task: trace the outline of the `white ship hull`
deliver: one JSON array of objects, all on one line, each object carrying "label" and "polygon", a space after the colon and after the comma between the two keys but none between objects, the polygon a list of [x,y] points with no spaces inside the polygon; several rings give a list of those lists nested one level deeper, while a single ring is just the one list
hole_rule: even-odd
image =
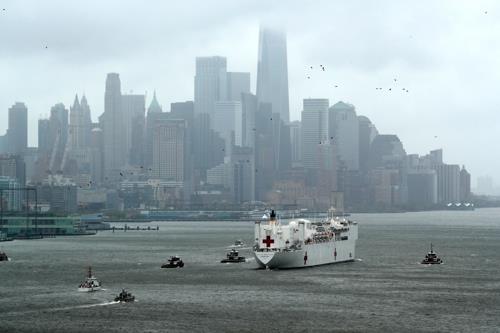
[{"label": "white ship hull", "polygon": [[100,285],[99,287],[92,287],[88,288],[84,287],[79,287],[78,290],[80,292],[89,292],[100,291],[101,289]]},{"label": "white ship hull", "polygon": [[282,269],[308,267],[353,261],[355,258],[355,240],[346,240],[344,241],[329,242],[304,245],[299,249],[294,250],[268,251],[255,251],[254,255],[259,267],[273,269],[278,268]]},{"label": "white ship hull", "polygon": [[276,218],[273,210],[267,225],[256,220],[255,227],[255,233],[254,256],[259,267],[274,269],[307,267],[352,261],[355,259],[355,248],[358,235],[358,226],[356,222],[347,219],[345,215],[334,215],[335,211],[330,209],[327,219],[319,222],[314,222],[304,219],[293,220],[283,226]]}]

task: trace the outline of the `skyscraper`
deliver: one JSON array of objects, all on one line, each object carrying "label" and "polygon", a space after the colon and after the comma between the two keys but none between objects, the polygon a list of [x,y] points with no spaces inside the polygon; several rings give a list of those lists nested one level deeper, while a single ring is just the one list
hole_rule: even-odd
[{"label": "skyscraper", "polygon": [[16,102],[9,110],[8,126],[7,135],[7,151],[14,154],[24,153],[27,147],[28,133],[27,114],[28,110],[24,103]]},{"label": "skyscraper", "polygon": [[96,185],[101,184],[104,178],[104,162],[103,149],[104,145],[103,140],[103,132],[101,128],[96,127],[91,130],[91,139],[90,146],[91,144],[90,173],[92,182]]},{"label": "skyscraper", "polygon": [[194,157],[193,155],[194,149],[193,145],[196,139],[197,134],[194,130],[195,119],[194,112],[194,101],[186,101],[184,102],[177,102],[171,103],[171,110],[170,115],[171,119],[180,119],[185,121],[185,139],[184,146],[185,144],[184,153],[184,195],[186,202],[189,202],[191,193],[194,185],[194,179],[193,175],[194,167]]},{"label": "skyscraper", "polygon": [[318,169],[320,165],[318,145],[319,145],[328,140],[328,115],[329,99],[304,99],[301,123],[302,127],[302,163],[305,169]]},{"label": "skyscraper", "polygon": [[469,172],[465,169],[465,166],[462,166],[462,168],[460,172],[460,201],[463,202],[469,201],[471,196],[471,176]]},{"label": "skyscraper", "polygon": [[50,120],[48,119],[39,119],[38,122],[38,151],[39,155],[46,154],[50,153],[51,149],[50,132]]},{"label": "skyscraper", "polygon": [[227,100],[234,101],[241,101],[242,97],[241,98],[242,93],[250,93],[250,73],[244,72],[227,72]]},{"label": "skyscraper", "polygon": [[104,113],[100,117],[101,128],[103,129],[104,159],[104,165],[105,173],[108,174],[115,172],[127,163],[127,138],[125,128],[125,117],[121,107],[122,101],[120,75],[116,73],[109,73],[106,80],[105,99]]},{"label": "skyscraper", "polygon": [[288,84],[287,61],[287,51],[286,36],[284,32],[267,28],[260,28],[259,40],[257,86],[257,96],[259,103],[263,102],[272,104],[272,113],[280,113],[280,117],[287,125],[289,121],[289,105]]},{"label": "skyscraper", "polygon": [[258,104],[256,96],[250,93],[243,93],[241,101],[242,105],[242,146],[251,147],[255,147],[255,132],[256,134],[255,121],[256,113],[258,108]]},{"label": "skyscraper", "polygon": [[0,138],[0,153],[2,153],[6,152],[7,144],[7,135],[1,135]]},{"label": "skyscraper", "polygon": [[442,204],[455,203],[460,202],[460,169],[459,165],[442,164],[434,167],[437,172],[437,176],[438,202]]},{"label": "skyscraper", "polygon": [[329,135],[334,141],[338,149],[338,154],[345,167],[349,170],[359,170],[359,125],[357,116],[353,105],[342,102],[338,102],[329,109]]},{"label": "skyscraper", "polygon": [[249,147],[234,147],[231,153],[229,173],[229,183],[233,198],[235,203],[241,204],[241,203],[255,200],[255,173],[254,156],[253,149]]},{"label": "skyscraper", "polygon": [[144,151],[145,149],[144,158],[144,164],[148,167],[152,166],[153,160],[153,131],[154,127],[158,120],[164,116],[163,111],[158,101],[156,95],[154,91],[153,98],[147,111],[146,122],[145,144]]},{"label": "skyscraper", "polygon": [[378,133],[378,132],[375,126],[367,117],[363,116],[358,116],[359,132],[359,167],[363,172],[367,172],[369,166],[370,148],[371,144]]},{"label": "skyscraper", "polygon": [[196,57],[196,69],[194,93],[195,114],[206,113],[213,117],[215,102],[227,99],[227,72],[226,57],[213,56],[211,57]]},{"label": "skyscraper", "polygon": [[370,149],[370,154],[369,163],[370,169],[381,168],[394,169],[400,167],[402,163],[406,160],[406,153],[402,143],[397,135],[387,134],[379,134],[373,139]]},{"label": "skyscraper", "polygon": [[131,165],[139,166],[143,164],[144,156],[143,152],[145,124],[145,95],[130,94],[126,95],[122,95],[121,105],[124,122],[124,126],[123,130],[126,137],[125,146],[126,144],[127,162]]},{"label": "skyscraper", "polygon": [[85,96],[82,97],[81,104],[76,94],[74,101],[73,106],[70,107],[69,126],[69,140],[72,150],[79,149],[84,149],[89,147],[90,143],[91,119],[90,110]]},{"label": "skyscraper", "polygon": [[58,103],[51,108],[49,123],[50,143],[51,150],[49,160],[49,170],[53,173],[62,171],[64,166],[67,149],[68,135],[68,111],[62,103]]},{"label": "skyscraper", "polygon": [[212,117],[213,121],[213,129],[220,134],[222,138],[226,141],[226,151],[229,153],[231,143],[232,133],[234,133],[236,146],[237,145],[241,146],[242,138],[242,106],[240,101],[219,101],[215,103],[214,117]]},{"label": "skyscraper", "polygon": [[292,163],[297,164],[301,162],[302,161],[301,146],[301,122],[299,121],[294,121],[290,123],[291,151],[291,159]]},{"label": "skyscraper", "polygon": [[173,119],[160,122],[154,127],[153,142],[153,176],[158,179],[183,182],[185,178],[186,140],[186,121],[179,119]]}]

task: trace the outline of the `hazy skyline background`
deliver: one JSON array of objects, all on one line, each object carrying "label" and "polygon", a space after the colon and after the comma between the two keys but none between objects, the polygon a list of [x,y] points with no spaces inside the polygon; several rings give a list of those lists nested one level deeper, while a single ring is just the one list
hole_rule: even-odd
[{"label": "hazy skyline background", "polygon": [[[217,55],[228,57],[228,71],[251,72],[252,90],[255,94],[259,23],[270,23],[284,27],[288,37],[288,64],[291,120],[300,119],[303,98],[330,98],[330,105],[340,100],[354,104],[358,114],[368,116],[382,134],[398,134],[408,153],[426,154],[431,149],[444,148],[444,162],[465,164],[474,178],[488,174],[500,181],[500,162],[494,147],[500,140],[500,94],[496,92],[500,77],[500,5],[492,1],[423,1],[419,2],[371,1],[273,1],[185,1],[181,4],[161,1],[85,1],[79,6],[67,1],[2,1],[0,17],[0,90],[0,134],[6,133],[8,108],[18,100],[27,104],[29,116],[29,146],[37,145],[37,119],[48,116],[52,105],[62,101],[69,109],[76,93],[87,95],[94,122],[103,111],[106,72],[120,73],[123,92],[147,93],[147,106],[156,88],[157,96],[165,111],[169,110],[170,102],[193,100],[195,57]],[[320,64],[327,68],[324,72],[319,69]]]}]

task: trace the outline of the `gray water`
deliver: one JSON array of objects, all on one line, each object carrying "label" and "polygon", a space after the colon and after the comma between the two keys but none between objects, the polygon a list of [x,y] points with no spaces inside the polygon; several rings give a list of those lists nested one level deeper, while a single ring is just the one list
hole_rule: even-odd
[{"label": "gray water", "polygon": [[[320,332],[343,331],[414,332],[500,332],[500,209],[482,209],[471,212],[437,212],[390,214],[366,214],[352,215],[360,224],[356,262],[294,270],[257,270],[254,261],[241,264],[220,264],[228,246],[240,238],[250,245],[253,238],[253,222],[160,222],[160,231],[102,232],[94,236],[70,237],[0,243],[0,247],[13,259],[9,262],[0,262],[0,332],[255,332]],[[93,293],[77,293],[77,286],[84,278],[87,265],[92,265],[95,274],[103,283],[106,290]],[[430,266],[418,264],[428,250],[431,241],[444,261],[443,265]],[[136,296],[137,302],[126,304],[109,304],[122,288],[127,288]],[[159,269],[167,257],[175,254],[181,256],[187,265],[182,269]],[[248,249],[241,254],[252,257]]]}]

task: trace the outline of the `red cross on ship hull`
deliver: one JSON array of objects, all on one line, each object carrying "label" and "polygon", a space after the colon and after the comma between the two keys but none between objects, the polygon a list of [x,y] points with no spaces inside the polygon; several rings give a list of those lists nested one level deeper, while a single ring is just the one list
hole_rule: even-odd
[{"label": "red cross on ship hull", "polygon": [[270,245],[274,243],[274,242],[273,238],[272,240],[270,236],[266,236],[266,238],[261,241],[265,244],[266,244],[267,249],[268,248],[272,246]]}]

